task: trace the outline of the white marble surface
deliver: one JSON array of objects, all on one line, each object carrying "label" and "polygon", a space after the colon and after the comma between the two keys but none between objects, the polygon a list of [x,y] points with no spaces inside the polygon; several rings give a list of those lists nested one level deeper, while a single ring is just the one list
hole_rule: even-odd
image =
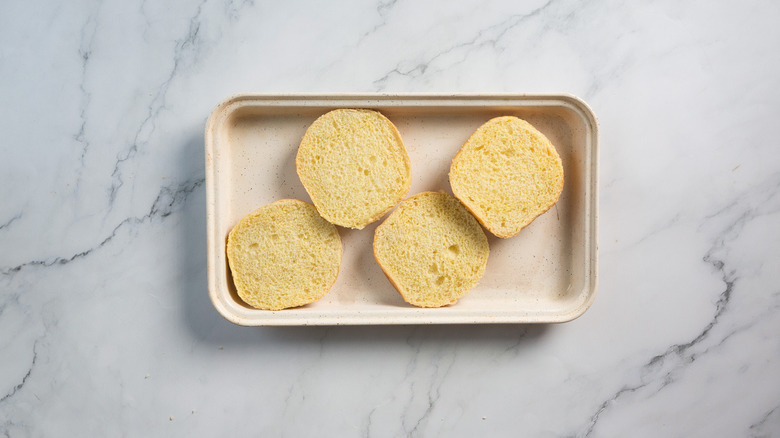
[{"label": "white marble surface", "polygon": [[[559,0],[529,2],[437,1],[252,2],[239,0],[62,2],[14,0],[0,4],[0,436],[593,436],[779,436],[780,432],[780,146],[777,127],[780,110],[780,5],[776,2],[582,2]],[[228,94],[247,92],[569,92],[586,99],[601,122],[600,201],[600,286],[593,308],[574,322],[553,326],[500,326],[245,328],[232,325],[217,314],[206,295],[203,127],[209,111]]]}]

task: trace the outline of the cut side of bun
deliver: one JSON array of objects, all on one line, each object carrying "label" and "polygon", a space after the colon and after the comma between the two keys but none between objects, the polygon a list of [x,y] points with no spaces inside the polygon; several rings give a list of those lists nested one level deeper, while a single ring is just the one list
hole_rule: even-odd
[{"label": "cut side of bun", "polygon": [[408,155],[398,131],[391,121],[376,111],[360,109],[337,109],[324,114],[309,126],[300,144],[296,158],[296,168],[300,179],[320,214],[331,223],[345,227],[360,229],[377,220],[394,207],[408,192],[411,182],[411,165]]},{"label": "cut side of bun", "polygon": [[376,228],[373,246],[375,258],[387,277],[407,303],[420,307],[439,307],[454,303],[473,288],[484,273],[488,258],[489,249],[486,236],[475,218],[453,197],[445,193],[423,192],[403,201],[389,217]]},{"label": "cut side of bun", "polygon": [[227,256],[233,279],[239,297],[252,307],[267,310],[277,310],[304,305],[318,300],[328,292],[338,276],[342,255],[341,241],[336,227],[322,218],[311,204],[298,200],[284,199],[260,208],[241,219],[228,235]]},{"label": "cut side of bun", "polygon": [[564,177],[561,158],[555,148],[547,138],[529,123],[516,117],[506,116],[491,119],[475,131],[462,147],[451,163],[449,178],[454,195],[469,209],[485,228],[498,237],[505,238],[513,236],[556,203],[563,189]]}]

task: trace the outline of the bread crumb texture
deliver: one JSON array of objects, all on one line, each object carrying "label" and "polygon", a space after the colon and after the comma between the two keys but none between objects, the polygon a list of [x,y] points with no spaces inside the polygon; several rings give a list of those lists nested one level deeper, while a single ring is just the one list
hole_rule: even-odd
[{"label": "bread crumb texture", "polygon": [[453,193],[490,232],[501,238],[512,237],[555,204],[563,189],[564,174],[560,156],[549,140],[529,123],[516,117],[506,116],[492,119],[477,129],[466,142],[452,161],[449,176]]},{"label": "bread crumb texture", "polygon": [[337,230],[333,225],[322,218],[311,204],[302,201],[286,199],[259,208],[242,219],[229,233],[227,245],[227,256],[237,293],[244,302],[258,309],[277,310],[304,305],[318,300],[328,292],[338,276],[342,255],[342,244]]},{"label": "bread crumb texture", "polygon": [[445,193],[424,192],[403,201],[393,213],[376,229],[373,246],[375,259],[406,302],[419,307],[439,307],[454,303],[475,286],[484,273],[488,258],[489,249],[487,239],[479,224],[457,199]]},{"label": "bread crumb texture", "polygon": [[361,229],[380,218],[401,201],[408,192],[411,181],[411,164],[400,135],[395,126],[379,112],[361,109],[337,109],[321,116],[308,128],[300,144],[296,158],[297,173],[318,211],[324,218],[334,224],[350,228]]}]

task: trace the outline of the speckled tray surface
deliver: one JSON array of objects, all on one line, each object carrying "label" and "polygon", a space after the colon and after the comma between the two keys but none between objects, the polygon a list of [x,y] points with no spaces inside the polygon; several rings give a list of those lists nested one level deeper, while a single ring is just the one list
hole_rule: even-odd
[{"label": "speckled tray surface", "polygon": [[[227,319],[239,325],[298,325],[480,323],[552,323],[570,321],[586,311],[595,297],[597,274],[597,206],[598,126],[594,114],[584,102],[570,95],[244,95],[233,96],[214,108],[206,128],[206,156],[208,277],[210,298],[218,311]],[[564,190],[556,205],[511,239],[499,239],[487,233],[491,250],[486,273],[477,286],[454,305],[436,309],[414,308],[403,301],[377,265],[371,250],[374,231],[381,220],[361,230],[339,228],[344,248],[341,271],[331,291],[320,300],[307,306],[279,311],[261,311],[244,304],[237,295],[231,279],[225,252],[227,234],[241,217],[259,207],[279,199],[293,198],[311,202],[295,171],[295,155],[304,132],[317,117],[334,108],[370,108],[384,113],[399,129],[412,162],[412,182],[409,196],[427,190],[451,192],[447,176],[451,159],[475,129],[494,116],[515,115],[530,122],[553,142],[562,158],[565,176]]]}]

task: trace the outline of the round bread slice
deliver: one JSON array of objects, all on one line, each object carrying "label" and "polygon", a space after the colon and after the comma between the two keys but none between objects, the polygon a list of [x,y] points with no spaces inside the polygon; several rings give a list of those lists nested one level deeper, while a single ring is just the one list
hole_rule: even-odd
[{"label": "round bread slice", "polygon": [[297,173],[317,209],[324,218],[334,224],[350,228],[361,229],[380,218],[397,204],[408,192],[411,181],[411,164],[399,133],[391,121],[376,111],[360,109],[338,109],[322,115],[308,128],[300,144],[296,158]]},{"label": "round bread slice", "polygon": [[420,307],[439,307],[454,303],[474,287],[484,273],[488,258],[489,248],[487,239],[478,222],[455,198],[445,193],[423,192],[403,201],[393,213],[376,229],[373,245],[375,258],[389,280],[408,303]]},{"label": "round bread slice", "polygon": [[342,254],[342,247],[337,228],[322,218],[311,204],[298,200],[284,199],[260,208],[241,219],[229,234],[227,244],[228,260],[238,295],[244,302],[258,309],[277,310],[304,305],[318,300],[328,292],[338,276]]},{"label": "round bread slice", "polygon": [[454,195],[469,209],[485,228],[498,237],[505,238],[513,236],[556,203],[563,189],[564,176],[561,158],[549,140],[529,123],[516,117],[507,116],[491,119],[475,131],[462,147],[451,163],[449,178]]}]

